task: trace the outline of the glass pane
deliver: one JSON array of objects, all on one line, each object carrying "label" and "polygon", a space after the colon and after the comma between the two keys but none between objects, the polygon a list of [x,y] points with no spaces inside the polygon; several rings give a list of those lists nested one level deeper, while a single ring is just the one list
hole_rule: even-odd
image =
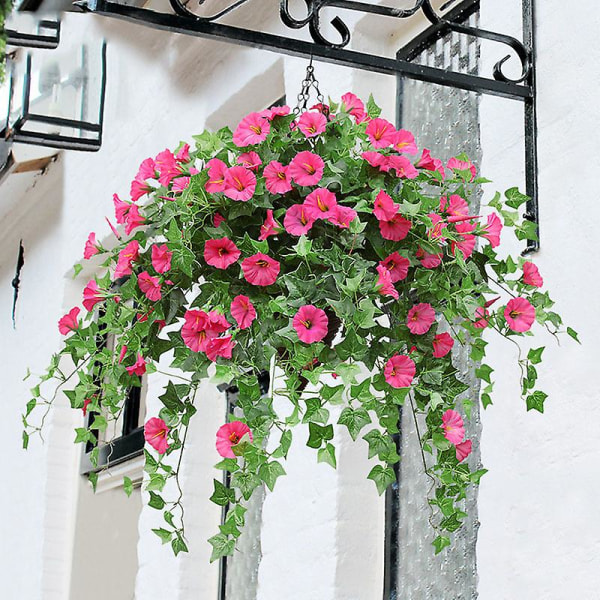
[{"label": "glass pane", "polygon": [[[467,518],[462,528],[454,536],[453,545],[436,557],[431,543],[436,535],[428,522],[430,512],[427,497],[431,483],[424,474],[421,453],[412,412],[403,410],[400,474],[398,498],[399,518],[397,560],[397,589],[391,592],[391,599],[418,600],[449,598],[456,600],[469,600],[477,596],[476,587],[477,579],[475,551],[478,525],[477,516],[476,489],[471,490],[466,501]],[[475,165],[479,165],[481,156],[479,128],[479,97],[473,93],[418,81],[404,81],[400,88],[400,126],[412,131],[415,135],[419,148],[427,147],[433,155],[445,160],[462,151],[467,153]],[[480,50],[478,41],[473,38],[452,34],[438,41],[416,61],[422,64],[476,74]],[[467,437],[476,439],[468,462],[473,470],[480,467],[479,439],[481,431],[478,400],[479,388],[474,373],[475,365],[469,360],[467,351],[459,347],[453,354],[454,362],[463,376],[463,380],[471,386],[466,395],[474,402],[471,422],[467,424]],[[472,210],[477,215],[480,198],[474,198]],[[479,16],[473,15],[469,23],[476,26]]]}]

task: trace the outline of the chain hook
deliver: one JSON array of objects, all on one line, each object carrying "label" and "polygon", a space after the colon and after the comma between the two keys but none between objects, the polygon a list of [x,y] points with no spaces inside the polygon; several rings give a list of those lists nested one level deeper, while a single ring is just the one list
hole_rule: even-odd
[{"label": "chain hook", "polygon": [[325,108],[324,98],[319,88],[319,83],[314,74],[313,57],[311,53],[309,64],[306,69],[306,74],[304,79],[302,82],[302,88],[297,97],[298,102],[293,111],[296,116],[309,110],[308,105],[311,95],[314,92],[319,103]]}]

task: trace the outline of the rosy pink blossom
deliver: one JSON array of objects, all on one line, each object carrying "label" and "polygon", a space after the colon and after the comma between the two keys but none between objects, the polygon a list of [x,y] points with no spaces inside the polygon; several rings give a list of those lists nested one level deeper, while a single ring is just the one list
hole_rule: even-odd
[{"label": "rosy pink blossom", "polygon": [[397,214],[393,219],[386,221],[379,221],[380,232],[383,238],[392,241],[402,241],[407,235],[412,226],[412,222],[406,219],[399,214]]},{"label": "rosy pink blossom", "polygon": [[146,181],[142,179],[135,178],[131,183],[130,190],[130,196],[133,202],[135,202],[145,195],[153,191],[152,187],[148,185]]},{"label": "rosy pink blossom", "polygon": [[133,204],[130,208],[126,218],[125,231],[126,235],[128,235],[136,228],[144,224],[146,219],[140,214],[139,209],[137,205]]},{"label": "rosy pink blossom", "polygon": [[310,186],[315,185],[322,179],[324,168],[324,160],[318,155],[308,151],[304,151],[297,154],[291,161],[289,167],[289,175],[299,186]]},{"label": "rosy pink blossom", "polygon": [[248,436],[250,442],[252,442],[253,438],[250,428],[245,424],[239,421],[234,421],[220,427],[216,435],[216,448],[219,454],[225,458],[236,458],[232,448],[241,442],[244,436]]},{"label": "rosy pink blossom", "polygon": [[67,335],[71,331],[76,331],[79,327],[78,316],[80,312],[79,307],[74,307],[65,315],[58,321],[58,326],[59,332],[63,335]]},{"label": "rosy pink blossom", "polygon": [[366,161],[373,167],[378,169],[383,172],[387,172],[391,169],[391,165],[389,161],[389,157],[385,156],[378,152],[372,151],[366,151],[361,154],[362,158]]},{"label": "rosy pink blossom", "polygon": [[225,185],[224,194],[231,199],[238,201],[247,201],[253,196],[256,186],[256,178],[253,172],[241,166],[235,166],[228,169],[225,175]]},{"label": "rosy pink blossom", "polygon": [[300,117],[298,121],[298,128],[304,133],[307,138],[312,138],[324,132],[326,128],[327,120],[323,114],[319,112],[304,112]]},{"label": "rosy pink blossom", "polygon": [[206,354],[209,360],[215,362],[219,356],[227,359],[231,359],[233,350],[235,343],[231,335],[223,337],[213,338],[208,341],[206,348]]},{"label": "rosy pink blossom", "polygon": [[264,222],[261,226],[260,231],[259,240],[262,241],[266,240],[270,236],[276,235],[281,232],[281,227],[278,222],[273,218],[273,209],[267,209],[267,216]]},{"label": "rosy pink blossom", "polygon": [[414,361],[407,355],[394,354],[387,362],[384,369],[384,376],[387,383],[394,388],[402,388],[410,386],[416,373],[416,367]]},{"label": "rosy pink blossom", "polygon": [[300,340],[305,343],[309,344],[322,341],[327,334],[328,330],[328,318],[325,311],[312,305],[304,305],[298,310],[293,319],[293,326],[297,333]]},{"label": "rosy pink blossom", "polygon": [[313,217],[309,215],[305,205],[295,204],[288,209],[284,217],[284,228],[290,235],[299,236],[306,234],[312,227],[315,221]]},{"label": "rosy pink blossom", "polygon": [[140,180],[155,179],[157,170],[155,162],[152,158],[147,158],[141,163],[135,178],[135,179]]},{"label": "rosy pink blossom", "polygon": [[260,286],[267,286],[273,284],[276,280],[280,270],[280,263],[268,256],[262,253],[258,253],[243,260],[242,265],[242,270],[245,278],[250,284]]},{"label": "rosy pink blossom", "polygon": [[185,143],[184,143],[180,149],[178,151],[175,156],[176,161],[179,162],[189,162],[190,160],[190,156],[189,152],[190,148],[189,144]]},{"label": "rosy pink blossom", "polygon": [[451,350],[454,344],[454,339],[447,333],[445,332],[440,334],[436,335],[433,341],[433,356],[436,358],[441,358],[447,355]]},{"label": "rosy pink blossom", "polygon": [[443,253],[432,254],[425,251],[421,248],[418,248],[416,255],[419,260],[424,268],[430,269],[438,267],[442,261]]},{"label": "rosy pink blossom", "polygon": [[132,274],[132,264],[139,259],[139,242],[136,240],[132,240],[119,252],[116,269],[115,268],[114,279],[118,279],[124,276]]},{"label": "rosy pink blossom", "polygon": [[466,440],[455,445],[456,457],[459,462],[461,462],[469,456],[472,450],[472,440]]},{"label": "rosy pink blossom", "polygon": [[101,249],[96,240],[95,232],[91,232],[88,237],[85,244],[84,251],[84,259],[89,259],[93,256],[99,253]]},{"label": "rosy pink blossom", "polygon": [[327,219],[329,222],[341,228],[348,228],[350,224],[357,216],[357,212],[350,207],[339,205],[338,204]]},{"label": "rosy pink blossom", "polygon": [[191,180],[190,176],[180,176],[182,177],[177,177],[174,181],[172,186],[172,190],[174,193],[178,193],[182,192],[189,187]]},{"label": "rosy pink blossom", "polygon": [[471,175],[471,181],[473,181],[476,175],[476,169],[474,165],[470,161],[468,162],[462,161],[458,159],[453,157],[448,161],[447,166],[449,169],[463,171],[470,171]]},{"label": "rosy pink blossom", "polygon": [[210,193],[215,193],[222,192],[226,189],[225,176],[228,170],[227,166],[221,159],[213,158],[207,162],[206,166],[208,169],[208,180],[205,186],[205,190]]},{"label": "rosy pink blossom", "polygon": [[167,244],[158,245],[156,244],[152,246],[152,265],[157,273],[167,273],[171,268],[171,262],[173,253],[169,250]]},{"label": "rosy pink blossom", "polygon": [[422,335],[428,332],[435,319],[435,312],[432,306],[428,303],[420,303],[415,305],[408,311],[406,324],[412,334]]},{"label": "rosy pink blossom", "polygon": [[487,224],[483,226],[483,230],[482,237],[486,238],[490,243],[493,248],[497,247],[500,243],[500,236],[503,225],[501,220],[497,214],[493,212],[494,213],[489,214],[487,220]]},{"label": "rosy pink blossom", "polygon": [[121,236],[115,227],[107,217],[105,217],[105,219],[110,228],[112,232],[118,240],[121,240]]},{"label": "rosy pink blossom", "polygon": [[440,197],[440,210],[444,212],[451,217],[467,217],[469,213],[469,206],[465,199],[455,193],[448,198],[445,196]]},{"label": "rosy pink blossom", "polygon": [[264,169],[263,174],[267,190],[272,194],[284,194],[288,192],[292,189],[291,180],[289,172],[289,168],[276,161],[271,161]]},{"label": "rosy pink blossom", "polygon": [[124,344],[121,348],[120,353],[119,352],[118,364],[121,364],[125,357],[126,357],[128,349],[128,346]]},{"label": "rosy pink blossom", "polygon": [[456,229],[457,233],[461,234],[459,240],[451,243],[451,248],[454,255],[457,249],[461,251],[465,259],[470,257],[476,245],[476,237],[471,233],[477,226],[473,223],[466,222],[456,223]]},{"label": "rosy pink blossom", "polygon": [[154,417],[147,421],[144,427],[144,437],[147,443],[151,445],[160,455],[164,454],[167,450],[169,446],[168,439],[168,435],[169,429],[164,420]]},{"label": "rosy pink blossom", "polygon": [[486,301],[484,305],[477,308],[475,312],[476,319],[473,323],[473,327],[481,329],[487,327],[490,314],[487,309],[495,303],[495,302],[501,298],[499,297]]},{"label": "rosy pink blossom", "polygon": [[147,271],[143,271],[138,276],[138,285],[140,289],[146,296],[149,300],[155,302],[161,299],[162,297],[160,280],[156,277],[151,276]]},{"label": "rosy pink blossom", "polygon": [[83,291],[83,305],[89,313],[91,312],[96,304],[103,301],[105,299],[103,290],[100,290],[96,281],[92,279],[87,284]]},{"label": "rosy pink blossom", "polygon": [[374,205],[373,213],[379,221],[391,221],[396,215],[398,213],[399,207],[385,191],[380,190],[375,200]]},{"label": "rosy pink blossom", "polygon": [[337,206],[337,200],[335,195],[326,188],[317,188],[307,196],[304,202],[304,206],[307,216],[315,220],[320,219],[327,219],[334,213]]},{"label": "rosy pink blossom", "polygon": [[415,141],[414,135],[410,132],[402,129],[397,131],[394,138],[393,147],[399,152],[411,154],[416,154],[418,151]]},{"label": "rosy pink blossom", "polygon": [[451,409],[445,411],[442,417],[442,428],[444,432],[444,437],[451,443],[455,445],[460,444],[464,438],[465,432],[463,419],[459,413]]},{"label": "rosy pink blossom", "polygon": [[521,297],[511,299],[508,303],[504,311],[504,316],[510,329],[516,332],[525,332],[529,330],[534,322],[536,315],[534,306],[526,299]]},{"label": "rosy pink blossom", "polygon": [[205,261],[210,265],[219,269],[226,269],[231,265],[237,261],[241,253],[233,241],[226,237],[208,240],[205,244],[204,251]]},{"label": "rosy pink blossom", "polygon": [[379,264],[376,268],[378,275],[378,279],[376,284],[379,289],[379,293],[383,296],[390,296],[396,300],[399,298],[399,294],[394,285],[390,273],[385,266]]},{"label": "rosy pink blossom", "polygon": [[113,200],[115,211],[115,217],[118,224],[122,224],[125,223],[126,218],[132,204],[128,202],[122,201],[116,193],[113,196]]},{"label": "rosy pink blossom", "polygon": [[207,312],[195,309],[186,311],[184,318],[185,322],[181,330],[181,334],[185,344],[195,352],[206,351],[209,341],[229,329],[230,325],[224,316],[215,311]]},{"label": "rosy pink blossom", "polygon": [[379,118],[375,118],[369,122],[366,129],[366,133],[371,143],[374,148],[384,148],[388,147],[394,143],[396,135],[396,131],[393,125],[385,119]]},{"label": "rosy pink blossom", "polygon": [[536,287],[543,287],[543,279],[539,272],[538,268],[533,262],[528,261],[523,263],[523,275],[522,279],[525,284],[530,285]]},{"label": "rosy pink blossom", "polygon": [[261,111],[260,115],[269,120],[269,121],[273,121],[277,117],[286,116],[290,114],[290,107],[286,105],[281,106],[274,106],[268,109]]},{"label": "rosy pink blossom", "polygon": [[444,235],[444,231],[447,226],[446,222],[443,220],[441,216],[436,213],[429,213],[427,216],[431,219],[432,223],[432,227],[428,229],[428,237],[431,239],[435,239],[439,241],[443,241],[447,239]]},{"label": "rosy pink blossom", "polygon": [[431,171],[436,171],[440,173],[445,178],[445,171],[441,160],[432,157],[430,151],[427,149],[423,149],[421,157],[415,166]]},{"label": "rosy pink blossom", "polygon": [[217,228],[221,225],[221,223],[225,222],[225,218],[219,213],[215,213],[213,217],[213,225],[216,229]]},{"label": "rosy pink blossom", "polygon": [[406,278],[410,265],[410,261],[406,258],[402,256],[397,252],[394,252],[378,264],[383,267],[388,271],[392,282],[395,283]]},{"label": "rosy pink blossom", "polygon": [[362,122],[368,118],[365,109],[364,102],[352,93],[348,92],[341,97],[341,109],[353,116],[357,124]]},{"label": "rosy pink blossom", "polygon": [[164,187],[168,187],[172,180],[176,177],[181,174],[181,169],[177,162],[173,154],[170,150],[166,149],[155,157],[155,163],[160,175],[158,179],[159,183]]},{"label": "rosy pink blossom", "polygon": [[258,113],[255,112],[248,115],[242,119],[233,135],[233,142],[239,147],[244,147],[250,145],[258,144],[264,141],[270,132],[270,122]]},{"label": "rosy pink blossom", "polygon": [[414,179],[419,176],[418,170],[414,166],[410,160],[403,156],[389,156],[388,160],[390,167],[396,171],[396,174],[398,178]]},{"label": "rosy pink blossom", "polygon": [[249,298],[243,295],[237,295],[231,303],[230,310],[231,314],[237,323],[239,328],[243,330],[249,328],[256,317],[256,310]]},{"label": "rosy pink blossom", "polygon": [[136,362],[131,366],[125,368],[130,376],[135,374],[141,377],[143,375],[146,373],[146,362],[144,358],[141,353],[138,352]]},{"label": "rosy pink blossom", "polygon": [[262,163],[260,156],[254,151],[250,151],[241,154],[237,159],[237,163],[242,166],[255,172],[257,172],[259,167]]}]

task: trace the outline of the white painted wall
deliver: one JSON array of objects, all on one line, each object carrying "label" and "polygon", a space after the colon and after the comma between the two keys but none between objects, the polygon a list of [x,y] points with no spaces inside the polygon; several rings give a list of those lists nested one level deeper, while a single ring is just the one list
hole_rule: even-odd
[{"label": "white painted wall", "polygon": [[[84,281],[71,282],[65,275],[81,254],[89,230],[108,237],[103,215],[112,215],[111,196],[115,190],[125,195],[139,162],[207,127],[235,124],[246,111],[259,109],[286,93],[293,103],[306,61],[145,29],[85,15],[68,15],[62,39],[104,35],[110,44],[104,145],[98,154],[66,153],[41,177],[14,175],[0,190],[0,355],[5,412],[0,425],[7,485],[0,499],[0,574],[6,599],[65,599],[79,584],[73,548],[81,549],[81,528],[74,527],[94,498],[83,497],[78,472],[79,448],[71,444],[72,430],[81,417],[63,405],[51,414],[45,446],[33,439],[27,455],[20,448],[20,415],[27,399],[28,383],[20,381],[27,365],[39,373],[60,341],[55,322],[77,300]],[[600,529],[595,500],[600,492],[594,468],[600,458],[595,439],[599,394],[594,383],[594,340],[600,326],[595,310],[599,289],[594,262],[595,224],[599,216],[595,195],[594,166],[600,158],[596,139],[600,124],[594,101],[600,91],[592,70],[600,59],[596,39],[600,23],[591,0],[583,2],[589,9],[573,37],[564,28],[564,3],[547,0],[539,6],[538,54],[542,249],[536,259],[566,321],[582,333],[583,347],[565,342],[560,351],[549,341],[540,382],[550,395],[545,416],[527,413],[519,401],[511,346],[491,342],[491,360],[498,376],[494,406],[484,414],[483,459],[490,471],[481,484],[478,562],[481,600],[595,598],[600,581]],[[366,449],[353,446],[339,431],[339,471],[315,463],[313,452],[299,446],[286,466],[289,475],[264,502],[259,600],[287,597],[301,599],[346,600],[378,598],[381,592],[383,507],[367,475]],[[129,533],[130,544],[137,544],[136,596],[139,600],[216,598],[217,568],[207,564],[209,548],[205,541],[215,530],[219,512],[210,503],[214,429],[222,418],[222,398],[207,386],[192,430],[184,469],[191,554],[175,560],[150,531],[161,515],[152,509],[142,508],[138,526],[139,542]],[[482,101],[483,173],[502,190],[522,181],[521,107],[486,97]],[[335,97],[350,89],[363,96],[373,91],[390,119],[394,119],[394,79],[331,66],[316,65],[323,92]],[[374,43],[384,50],[399,46],[400,31],[380,28],[367,18],[358,24],[358,48]],[[13,271],[21,237],[26,251],[15,330],[10,321]],[[485,9],[483,22],[511,30],[520,20],[508,3]],[[148,412],[156,411],[162,380],[150,382]],[[273,7],[264,5],[247,17],[255,22],[264,20]],[[110,504],[96,495],[97,508]]]}]

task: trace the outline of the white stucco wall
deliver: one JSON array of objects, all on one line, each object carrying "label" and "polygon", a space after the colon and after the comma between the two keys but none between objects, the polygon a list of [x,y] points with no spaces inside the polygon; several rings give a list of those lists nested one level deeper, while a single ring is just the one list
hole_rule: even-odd
[{"label": "white stucco wall", "polygon": [[[71,568],[80,530],[75,524],[92,500],[80,497],[79,451],[71,442],[80,414],[63,407],[51,414],[45,446],[33,439],[28,454],[20,451],[20,417],[30,384],[21,381],[27,365],[39,373],[60,341],[55,321],[73,305],[85,281],[68,281],[69,268],[80,256],[89,230],[108,237],[104,215],[112,215],[111,195],[115,190],[125,195],[139,162],[207,127],[235,124],[246,111],[260,109],[285,93],[293,105],[305,62],[265,52],[172,35],[86,15],[68,15],[63,38],[105,35],[109,43],[109,72],[103,148],[96,154],[63,153],[44,176],[13,175],[0,189],[0,352],[5,414],[0,423],[7,491],[0,495],[0,574],[6,599],[66,599],[81,573]],[[549,397],[545,416],[526,412],[518,397],[512,346],[491,342],[490,351],[497,378],[495,404],[484,413],[483,460],[490,472],[482,482],[479,506],[481,525],[477,547],[481,600],[595,598],[600,581],[600,529],[595,500],[600,492],[594,469],[600,459],[595,440],[595,423],[600,419],[593,344],[600,327],[596,298],[600,292],[593,255],[598,210],[594,189],[594,166],[600,157],[596,138],[600,123],[594,100],[600,90],[592,71],[600,56],[596,41],[600,20],[591,1],[574,37],[564,30],[564,2],[538,2],[538,48],[541,250],[535,259],[566,321],[581,333],[582,348],[568,341],[558,350],[550,338],[539,378]],[[383,507],[371,483],[364,480],[368,467],[365,448],[354,446],[340,433],[338,471],[316,463],[313,451],[300,447],[289,457],[288,475],[266,499],[263,511],[262,560],[259,571],[259,599],[270,600],[286,595],[289,599],[360,600],[381,597]],[[136,596],[139,600],[216,598],[217,565],[208,566],[209,547],[204,540],[215,532],[219,512],[210,502],[214,428],[222,417],[222,398],[207,386],[193,429],[184,470],[191,555],[175,559],[150,531],[161,517],[157,511],[142,507],[138,526]],[[486,97],[481,100],[483,175],[494,180],[489,189],[503,189],[522,183],[521,106]],[[373,91],[391,121],[395,111],[394,78],[316,64],[323,92],[335,97],[350,89],[363,96]],[[382,49],[398,47],[401,34],[367,19],[358,24],[360,44],[378,44]],[[500,11],[484,4],[483,25],[513,30],[520,20],[513,0]],[[10,319],[14,270],[20,238],[26,248],[15,330]],[[148,412],[155,410],[162,382],[158,377],[149,385]],[[263,6],[250,17],[259,23],[273,8]],[[14,177],[33,182],[24,194]]]}]

